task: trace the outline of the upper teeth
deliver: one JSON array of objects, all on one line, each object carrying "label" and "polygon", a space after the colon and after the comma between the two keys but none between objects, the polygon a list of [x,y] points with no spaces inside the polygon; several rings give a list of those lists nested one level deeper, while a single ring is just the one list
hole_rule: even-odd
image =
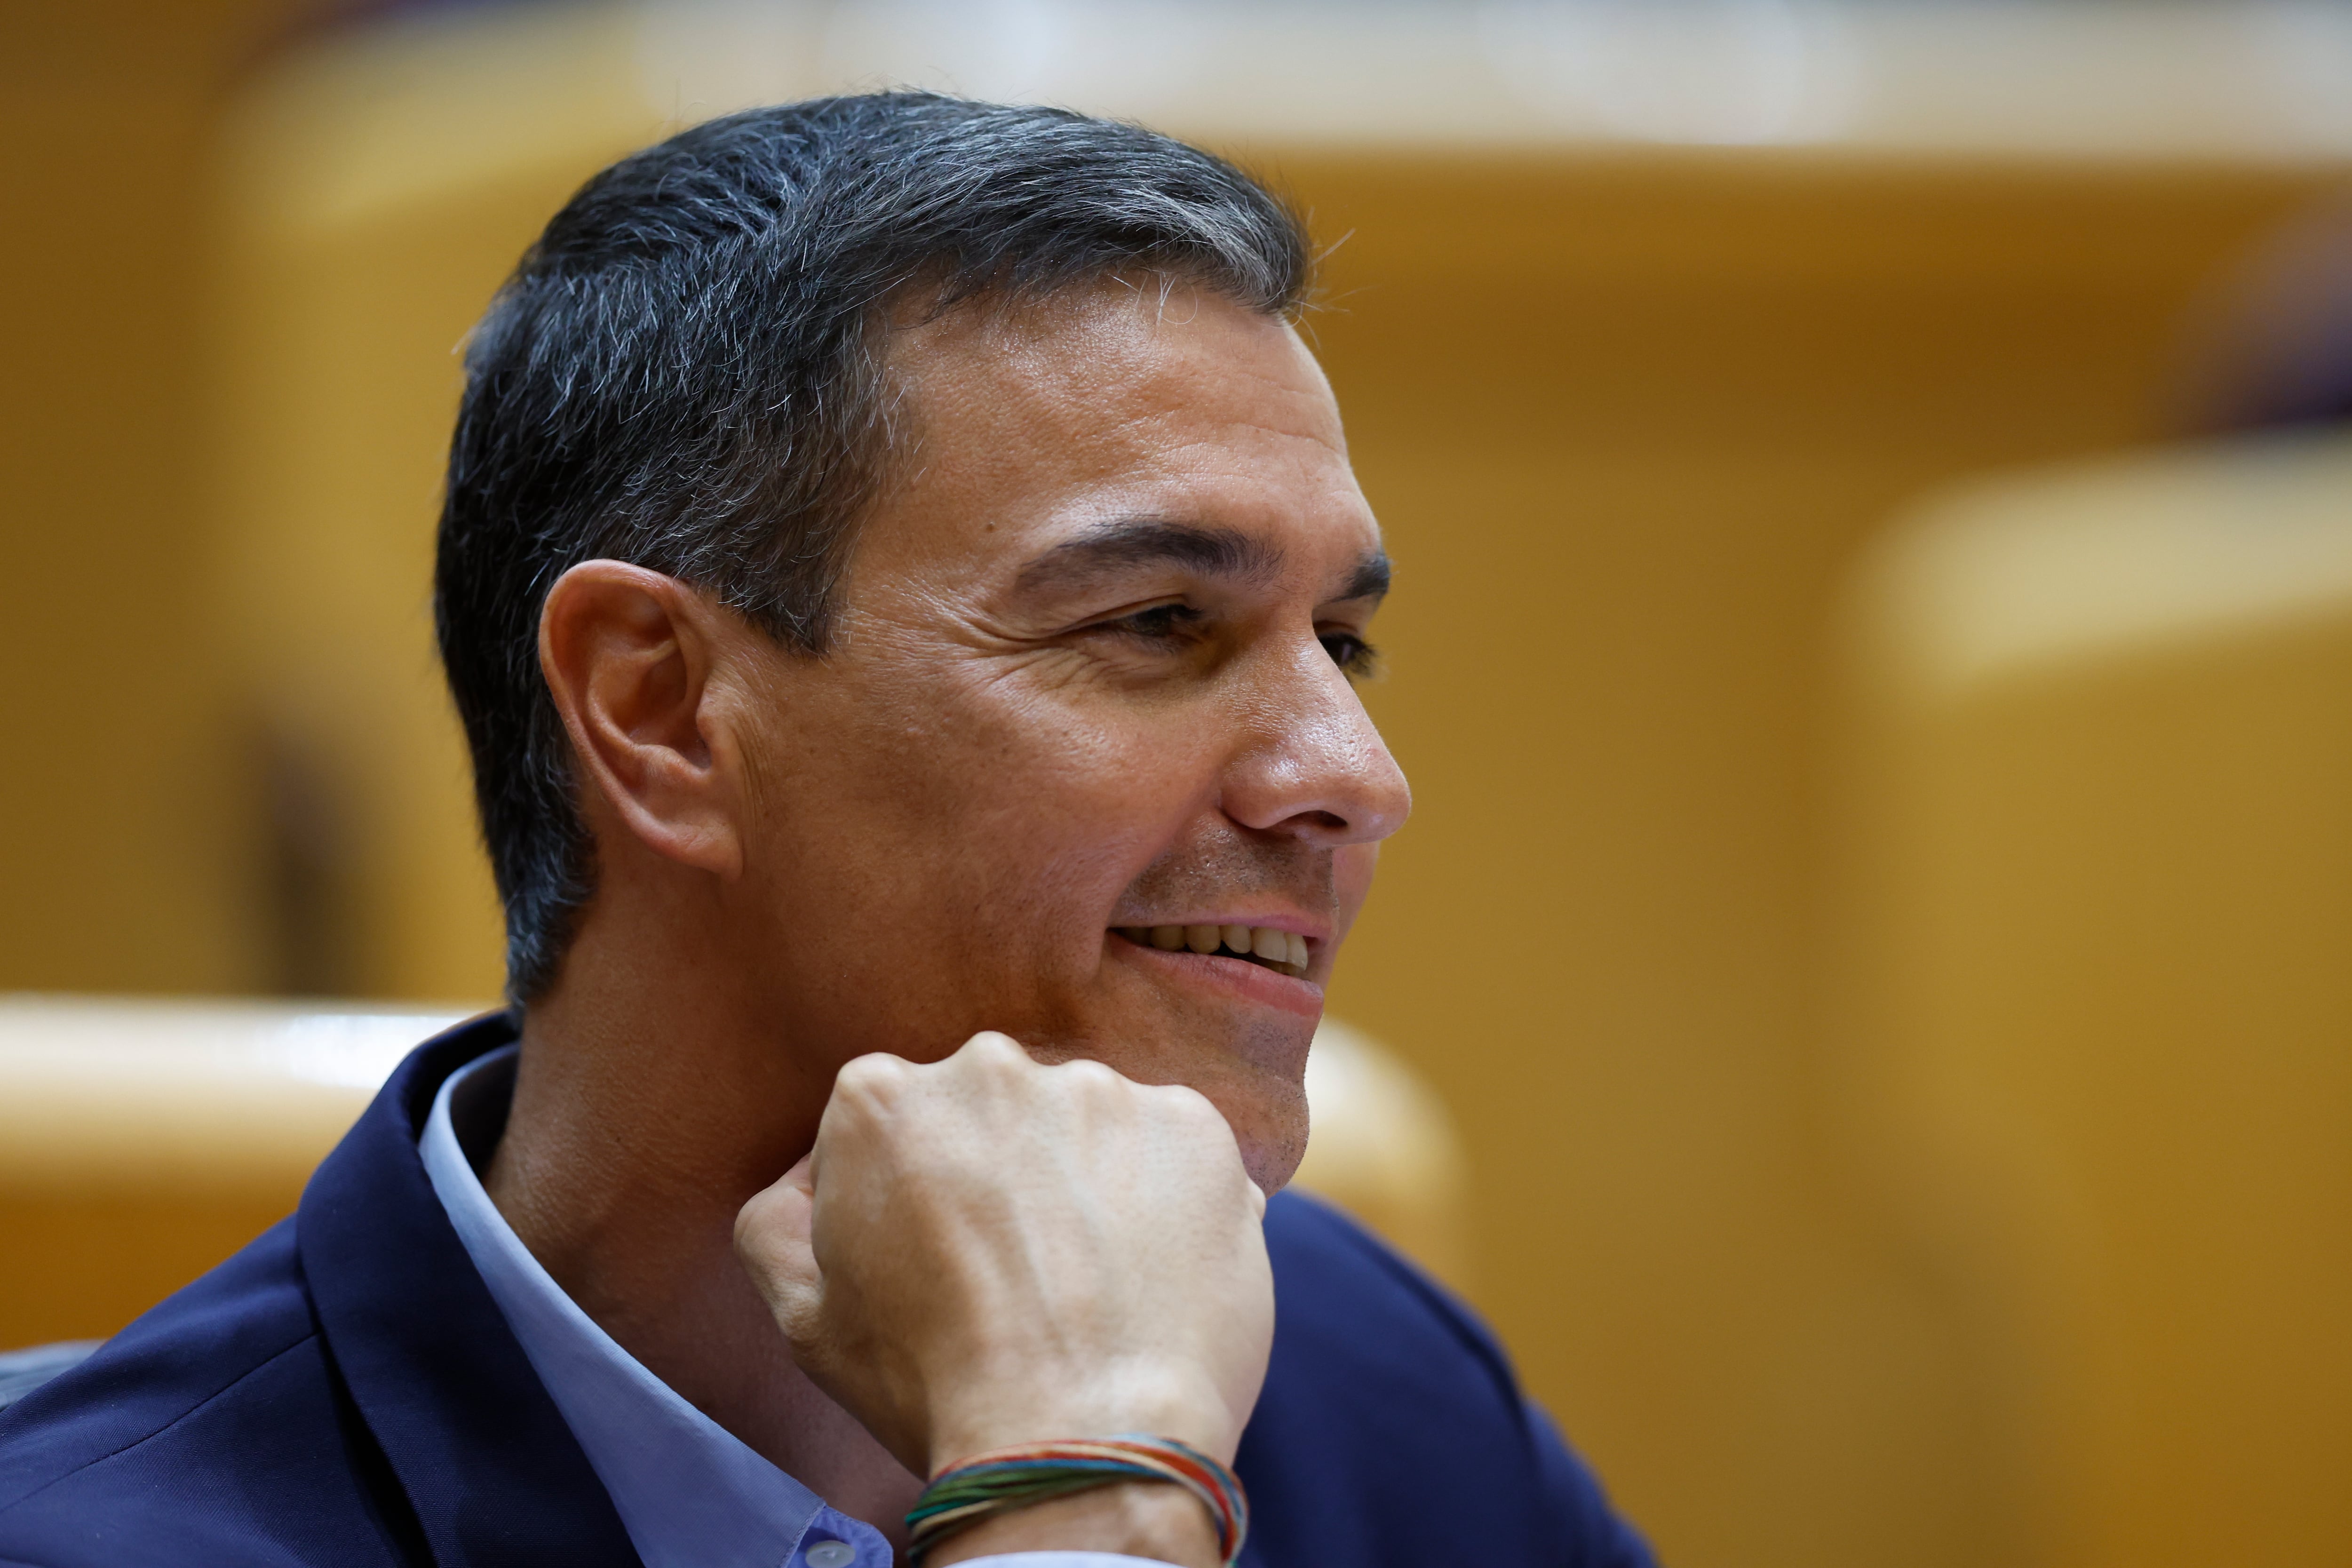
[{"label": "upper teeth", "polygon": [[1309,963],[1307,943],[1301,935],[1276,928],[1202,924],[1118,928],[1120,934],[1136,942],[1171,952],[1187,948],[1197,954],[1213,954],[1222,950],[1243,956],[1252,956],[1280,967],[1295,976],[1304,976]]}]

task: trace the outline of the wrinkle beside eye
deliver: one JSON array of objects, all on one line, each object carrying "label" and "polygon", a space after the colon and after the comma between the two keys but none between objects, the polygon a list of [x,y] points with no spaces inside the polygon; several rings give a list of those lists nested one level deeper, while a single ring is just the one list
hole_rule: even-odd
[{"label": "wrinkle beside eye", "polygon": [[1113,662],[1088,655],[1085,650],[1055,642],[1013,647],[986,661],[985,683],[993,687],[1017,682],[1032,695],[1066,692],[1097,682],[1118,679]]}]

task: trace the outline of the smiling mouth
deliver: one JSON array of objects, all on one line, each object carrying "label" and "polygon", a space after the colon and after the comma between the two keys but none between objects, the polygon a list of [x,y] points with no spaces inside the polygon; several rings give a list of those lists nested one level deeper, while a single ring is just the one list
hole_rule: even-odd
[{"label": "smiling mouth", "polygon": [[1306,976],[1310,958],[1305,937],[1276,928],[1238,925],[1166,925],[1115,927],[1116,933],[1137,944],[1171,952],[1189,950],[1192,954],[1234,957],[1297,979]]}]

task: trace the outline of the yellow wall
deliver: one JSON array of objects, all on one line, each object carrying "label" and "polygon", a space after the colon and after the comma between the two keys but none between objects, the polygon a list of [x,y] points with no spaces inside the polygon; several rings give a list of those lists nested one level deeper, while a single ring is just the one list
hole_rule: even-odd
[{"label": "yellow wall", "polygon": [[2352,1555],[2352,437],[2254,441],[2014,478],[1945,498],[1888,540],[1858,582],[1849,652],[1853,717],[1841,996],[1843,1110],[1884,1235],[1952,1279],[1955,1317],[1979,1351],[1985,1415],[2041,1562],[2077,1568],[2185,1568],[2223,1562],[2319,1568]]},{"label": "yellow wall", "polygon": [[1331,268],[1345,310],[1319,326],[1363,476],[1401,565],[1383,634],[1395,673],[1371,701],[1417,788],[1417,818],[1393,847],[1333,1000],[1433,1076],[1469,1136],[1481,1302],[1633,1512],[1684,1564],[1969,1563],[2025,1561],[2022,1519],[1980,1394],[1989,1368],[1943,1278],[1874,1237],[1827,1133],[1813,969],[1829,609],[1858,544],[1906,498],[1979,466],[2126,442],[2152,430],[2176,323],[2202,281],[2308,187],[2254,171],[1868,163],[1822,157],[1698,155],[1485,163],[1281,160],[1326,233],[1355,232]]},{"label": "yellow wall", "polygon": [[194,583],[212,548],[205,523],[203,303],[206,289],[209,133],[237,64],[290,5],[285,0],[95,0],[84,5],[12,5],[0,34],[0,210],[8,216],[0,265],[5,374],[0,375],[0,543],[10,585],[0,633],[5,748],[0,756],[0,986],[160,990],[247,988],[268,981],[241,847],[229,837],[240,780]]},{"label": "yellow wall", "polygon": [[[1861,541],[1906,498],[1980,467],[2113,447],[2150,435],[2183,310],[2228,260],[2326,181],[2328,170],[1853,159],[1822,152],[1387,154],[1243,147],[1297,193],[1336,252],[1318,334],[1402,572],[1383,634],[1395,674],[1371,696],[1420,801],[1334,996],[1335,1010],[1396,1046],[1444,1090],[1469,1141],[1478,1300],[1634,1515],[1688,1568],[2015,1563],[2029,1522],[1985,1390],[1988,1352],[1950,1280],[1889,1236],[1842,1158],[1815,963],[1829,606]],[[495,922],[464,802],[462,765],[431,668],[425,594],[439,450],[457,383],[452,348],[515,253],[578,178],[654,130],[609,39],[540,31],[529,10],[451,50],[310,55],[252,82],[221,164],[215,378],[184,368],[142,418],[191,463],[189,430],[215,431],[210,511],[124,465],[57,463],[48,506],[81,498],[110,531],[47,544],[61,585],[27,647],[68,646],[103,568],[163,542],[135,604],[30,712],[64,752],[107,761],[79,774],[18,776],[11,866],[6,982],[110,988],[245,988],[277,974],[388,997],[479,996],[496,983]],[[251,781],[260,735],[303,808],[275,841],[317,874],[272,900],[252,892],[268,826],[215,779]]]},{"label": "yellow wall", "polygon": [[254,86],[232,123],[222,157],[218,320],[215,629],[253,732],[263,736],[287,785],[310,804],[311,844],[277,840],[310,870],[278,921],[302,931],[300,959],[321,994],[435,999],[490,997],[503,988],[498,908],[475,835],[463,744],[440,684],[432,641],[428,579],[442,468],[459,388],[461,340],[539,227],[589,174],[656,133],[642,108],[579,88],[607,58],[604,34],[551,26],[548,14],[527,7],[472,26],[465,51],[438,47],[328,50]]}]

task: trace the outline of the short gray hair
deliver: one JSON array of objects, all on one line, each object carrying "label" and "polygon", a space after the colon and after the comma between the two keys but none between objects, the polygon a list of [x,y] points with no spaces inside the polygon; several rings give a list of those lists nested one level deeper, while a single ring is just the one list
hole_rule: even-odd
[{"label": "short gray hair", "polygon": [[537,624],[546,592],[574,563],[610,556],[701,585],[787,646],[818,657],[827,647],[834,594],[855,525],[882,479],[889,445],[880,331],[885,309],[919,289],[940,310],[986,295],[1030,299],[1132,269],[1178,279],[1266,315],[1291,316],[1307,294],[1311,260],[1300,223],[1285,204],[1227,161],[1139,127],[1046,108],[999,106],[919,93],[877,93],[760,109],[705,123],[617,163],[591,180],[549,224],[471,336],[438,535],[435,603],[440,653],[471,752],[481,826],[507,918],[509,995],[527,1003],[552,983],[596,874],[566,737],[537,665]]}]

